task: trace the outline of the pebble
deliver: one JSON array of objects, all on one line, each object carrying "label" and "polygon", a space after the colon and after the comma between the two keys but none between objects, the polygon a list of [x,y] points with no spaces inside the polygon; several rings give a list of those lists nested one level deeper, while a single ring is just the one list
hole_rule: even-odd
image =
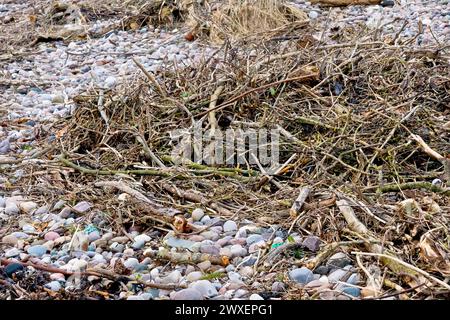
[{"label": "pebble", "polygon": [[45,233],[44,239],[48,241],[54,241],[60,237],[60,235],[56,232],[52,231]]},{"label": "pebble", "polygon": [[229,220],[225,222],[223,226],[223,231],[226,232],[230,232],[235,231],[237,230],[237,226],[236,222]]},{"label": "pebble", "polygon": [[2,238],[2,242],[7,245],[17,246],[19,239],[13,235],[7,235]]},{"label": "pebble", "polygon": [[308,236],[303,240],[302,245],[308,249],[313,252],[317,252],[319,250],[321,242],[320,238],[316,236]]},{"label": "pebble", "polygon": [[250,245],[257,242],[263,241],[263,237],[261,235],[257,234],[253,234],[253,235],[248,236],[246,240],[247,245]]},{"label": "pebble", "polygon": [[343,269],[337,269],[328,275],[329,282],[331,283],[335,283],[339,281],[342,281],[342,277],[343,279],[348,273],[348,271]]},{"label": "pebble", "polygon": [[212,297],[218,294],[218,292],[216,288],[212,285],[210,281],[206,280],[199,280],[190,284],[189,287],[201,293],[203,297]]},{"label": "pebble", "polygon": [[53,291],[57,291],[61,290],[62,287],[60,282],[58,281],[53,281],[48,283],[44,286],[47,288]]},{"label": "pebble", "polygon": [[171,297],[171,300],[203,300],[203,296],[202,293],[195,289],[189,288],[185,289],[183,289],[174,293]]},{"label": "pebble", "polygon": [[10,277],[15,273],[19,271],[20,271],[24,270],[24,266],[22,264],[16,263],[10,263],[12,264],[8,264],[4,269],[5,274],[9,277]]},{"label": "pebble", "polygon": [[284,283],[277,281],[275,283],[274,281],[271,287],[271,290],[274,292],[284,292],[286,289]]},{"label": "pebble", "polygon": [[136,267],[139,263],[138,259],[134,258],[129,258],[124,262],[124,266],[129,269],[132,270],[136,268]]},{"label": "pebble", "polygon": [[39,257],[39,258],[43,256],[47,251],[47,249],[45,246],[41,245],[34,245],[36,246],[31,246],[27,249],[27,253],[31,255],[32,256]]},{"label": "pebble", "polygon": [[17,215],[20,211],[20,210],[16,203],[9,203],[7,202],[5,206],[5,207],[4,211],[6,215]]},{"label": "pebble", "polygon": [[290,271],[289,275],[291,279],[300,284],[305,285],[314,280],[313,272],[307,268],[305,267],[301,267]]},{"label": "pebble", "polygon": [[249,300],[264,300],[264,298],[257,294],[251,294],[249,298]]},{"label": "pebble", "polygon": [[243,257],[247,254],[247,250],[240,245],[238,244],[231,246],[230,250],[232,258],[233,257]]},{"label": "pebble", "polygon": [[14,257],[19,256],[20,252],[21,251],[16,248],[11,248],[13,249],[10,249],[5,252],[5,256],[6,258],[10,258]]},{"label": "pebble", "polygon": [[194,221],[200,221],[205,215],[204,211],[202,209],[198,208],[197,208],[192,211],[192,217]]},{"label": "pebble", "polygon": [[353,287],[346,287],[342,289],[342,292],[352,296],[355,297],[360,297],[361,293],[361,290],[359,288]]},{"label": "pebble", "polygon": [[30,213],[38,207],[38,204],[34,202],[30,201],[25,201],[27,202],[21,202],[19,205],[19,209],[25,213]]},{"label": "pebble", "polygon": [[200,248],[200,252],[203,253],[212,255],[216,255],[216,256],[220,254],[220,248],[218,246],[212,245],[202,245]]},{"label": "pebble", "polygon": [[204,271],[208,270],[211,266],[211,262],[209,261],[204,261],[202,262],[197,264],[197,265],[200,269]]},{"label": "pebble", "polygon": [[143,242],[144,244],[150,241],[151,239],[152,238],[145,234],[142,234],[138,235],[134,237],[134,241],[137,243],[138,242]]},{"label": "pebble", "polygon": [[199,271],[193,271],[195,272],[191,272],[186,276],[186,280],[190,282],[194,282],[195,281],[200,280],[200,279],[203,275],[203,273]]},{"label": "pebble", "polygon": [[73,208],[74,210],[78,212],[83,213],[87,212],[91,208],[91,204],[85,201],[84,201],[77,203]]}]

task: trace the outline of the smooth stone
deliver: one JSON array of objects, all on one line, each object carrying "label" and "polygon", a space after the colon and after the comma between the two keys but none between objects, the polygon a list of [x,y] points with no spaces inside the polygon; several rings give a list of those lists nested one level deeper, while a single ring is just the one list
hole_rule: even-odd
[{"label": "smooth stone", "polygon": [[242,257],[246,255],[247,254],[247,250],[240,245],[238,244],[231,246],[230,250],[231,252],[231,256],[234,257]]},{"label": "smooth stone", "polygon": [[190,249],[197,243],[189,240],[181,239],[173,237],[169,237],[164,241],[166,245],[171,246],[169,247],[188,249]]},{"label": "smooth stone", "polygon": [[72,208],[76,211],[82,213],[86,212],[91,208],[91,204],[85,201],[83,201],[78,203]]},{"label": "smooth stone", "polygon": [[48,283],[44,286],[47,288],[53,291],[57,291],[61,290],[62,287],[60,282],[58,281],[52,281]]},{"label": "smooth stone", "polygon": [[36,228],[33,226],[29,224],[26,224],[22,226],[22,230],[27,233],[32,233],[36,232]]},{"label": "smooth stone", "polygon": [[47,249],[45,246],[41,245],[36,245],[28,248],[27,253],[31,255],[32,256],[39,257],[39,258],[43,256],[47,251]]},{"label": "smooth stone", "polygon": [[6,215],[17,215],[20,211],[20,210],[16,203],[9,202],[9,203],[7,202],[5,206],[4,211]]},{"label": "smooth stone", "polygon": [[257,294],[252,294],[251,296],[250,294],[249,300],[264,300],[264,298]]},{"label": "smooth stone", "polygon": [[9,277],[10,277],[15,273],[19,271],[24,270],[24,266],[22,264],[16,263],[10,263],[12,264],[8,264],[4,269],[5,274]]},{"label": "smooth stone", "polygon": [[219,255],[220,253],[220,248],[214,245],[202,245],[200,248],[200,252],[203,253],[213,255]]},{"label": "smooth stone", "polygon": [[313,236],[308,236],[303,240],[302,245],[311,251],[314,252],[318,251],[320,247],[321,241],[319,237]]},{"label": "smooth stone", "polygon": [[136,250],[140,250],[141,249],[145,246],[145,242],[143,241],[136,241],[132,244],[132,248]]},{"label": "smooth stone", "polygon": [[223,247],[227,245],[232,238],[231,236],[227,236],[225,237],[224,237],[216,241],[216,244],[221,247]]},{"label": "smooth stone", "polygon": [[353,287],[346,287],[341,290],[342,292],[352,296],[355,297],[359,297],[361,294],[361,290],[359,288]]},{"label": "smooth stone", "polygon": [[205,216],[205,212],[201,209],[199,208],[197,208],[192,211],[192,217],[194,221],[199,221]]},{"label": "smooth stone", "polygon": [[286,288],[285,287],[284,283],[277,281],[272,284],[271,289],[274,292],[284,292]]},{"label": "smooth stone", "polygon": [[223,226],[223,231],[225,232],[229,232],[236,231],[237,229],[237,225],[235,221],[229,220],[225,222]]},{"label": "smooth stone", "polygon": [[393,7],[395,4],[396,3],[392,0],[382,0],[380,4],[383,7]]},{"label": "smooth stone", "polygon": [[185,277],[187,281],[192,282],[199,280],[200,280],[203,275],[203,273],[199,271],[193,271],[195,272],[191,272]]},{"label": "smooth stone", "polygon": [[88,238],[89,242],[93,242],[97,240],[101,239],[101,237],[100,232],[96,230],[96,231],[91,232],[88,234]]},{"label": "smooth stone", "polygon": [[60,235],[56,232],[52,231],[45,233],[44,239],[48,241],[54,241],[60,237]]},{"label": "smooth stone", "polygon": [[63,208],[60,212],[59,215],[59,216],[64,219],[70,218],[69,217],[72,213],[72,209],[68,207]]},{"label": "smooth stone", "polygon": [[290,271],[289,275],[291,279],[300,284],[305,285],[314,280],[313,272],[307,268],[305,267],[301,267]]},{"label": "smooth stone", "polygon": [[209,281],[207,280],[199,280],[195,282],[194,282],[189,285],[189,288],[196,290],[201,293],[203,297],[212,297],[218,295],[218,292],[214,285]]},{"label": "smooth stone", "polygon": [[226,247],[225,248],[221,248],[219,252],[220,257],[221,256],[224,256],[231,257],[232,255],[230,248]]},{"label": "smooth stone", "polygon": [[139,263],[138,259],[134,258],[129,258],[124,262],[124,266],[128,269],[132,270],[136,268],[136,267]]},{"label": "smooth stone", "polygon": [[200,235],[204,237],[204,238],[209,240],[216,241],[220,238],[219,234],[213,231],[205,231],[200,234]]},{"label": "smooth stone", "polygon": [[151,237],[145,234],[141,234],[134,237],[134,239],[135,242],[141,242],[145,243],[150,241],[151,239]]},{"label": "smooth stone", "polygon": [[259,242],[264,240],[262,236],[258,234],[253,234],[249,236],[248,236],[246,240],[247,245],[251,245],[251,244]]},{"label": "smooth stone", "polygon": [[348,273],[348,271],[343,269],[337,269],[328,275],[329,282],[331,283],[335,283],[342,280],[342,278],[346,276]]},{"label": "smooth stone", "polygon": [[19,239],[13,235],[7,235],[2,238],[2,242],[5,244],[14,246],[18,244]]},{"label": "smooth stone", "polygon": [[180,272],[181,271],[175,270],[173,271],[165,277],[163,278],[161,278],[161,283],[166,284],[176,284],[181,280],[182,276]]},{"label": "smooth stone", "polygon": [[110,246],[109,248],[114,252],[117,253],[124,252],[122,251],[126,248],[125,247],[123,244],[117,242],[113,242]]},{"label": "smooth stone", "polygon": [[112,76],[108,76],[105,80],[104,85],[106,88],[111,89],[115,87],[117,83],[117,79],[116,78]]},{"label": "smooth stone", "polygon": [[174,293],[171,296],[171,300],[203,300],[203,294],[196,290],[191,288],[186,288],[188,289],[183,289]]},{"label": "smooth stone", "polygon": [[202,218],[201,218],[200,222],[204,224],[208,223],[211,219],[208,215],[206,215]]},{"label": "smooth stone", "polygon": [[10,258],[15,257],[20,255],[18,254],[22,253],[17,248],[13,248],[11,249],[10,249],[5,252],[5,256],[6,258]]},{"label": "smooth stone", "polygon": [[359,275],[355,273],[354,273],[347,279],[346,283],[352,284],[353,285],[357,285],[359,283],[360,279]]},{"label": "smooth stone", "polygon": [[38,207],[38,204],[34,202],[30,201],[24,201],[26,202],[21,202],[19,205],[19,209],[25,213],[30,213]]},{"label": "smooth stone", "polygon": [[328,266],[320,266],[315,269],[314,270],[315,273],[321,275],[328,275],[330,270],[330,267]]},{"label": "smooth stone", "polygon": [[204,271],[208,270],[211,266],[211,262],[209,261],[204,261],[202,262],[197,264],[197,265],[200,269]]}]

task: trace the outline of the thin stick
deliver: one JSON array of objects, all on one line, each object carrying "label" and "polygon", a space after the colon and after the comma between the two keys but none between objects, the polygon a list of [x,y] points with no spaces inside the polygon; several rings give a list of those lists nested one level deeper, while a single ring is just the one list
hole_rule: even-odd
[{"label": "thin stick", "polygon": [[143,65],[133,57],[132,59],[133,61],[136,65],[145,75],[156,88],[163,97],[166,97],[167,95],[161,87],[155,78],[151,73],[147,71]]}]

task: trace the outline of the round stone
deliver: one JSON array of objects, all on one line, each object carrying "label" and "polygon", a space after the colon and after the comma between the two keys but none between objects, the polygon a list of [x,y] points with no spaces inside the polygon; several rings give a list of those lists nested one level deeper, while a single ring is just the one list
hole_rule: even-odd
[{"label": "round stone", "polygon": [[57,232],[51,231],[47,233],[46,233],[44,237],[45,240],[50,241],[54,241],[60,237],[60,236]]},{"label": "round stone", "polygon": [[226,232],[230,232],[235,231],[237,230],[237,226],[236,222],[229,220],[225,222],[223,226],[223,231]]},{"label": "round stone", "polygon": [[10,277],[15,273],[19,271],[24,270],[24,266],[22,264],[16,263],[10,263],[12,264],[8,264],[4,269],[5,274],[9,277]]},{"label": "round stone", "polygon": [[171,300],[203,300],[203,294],[198,291],[194,289],[190,288],[186,289],[183,289],[172,294],[171,296]]},{"label": "round stone", "polygon": [[191,288],[201,293],[203,297],[211,297],[217,295],[218,293],[215,287],[210,281],[206,280],[198,280],[189,285],[189,288]]},{"label": "round stone", "polygon": [[252,294],[251,296],[250,294],[249,300],[263,300],[265,299],[260,296],[261,295],[256,294]]},{"label": "round stone", "polygon": [[192,217],[194,221],[199,221],[203,218],[205,214],[203,210],[199,208],[197,208],[192,211]]},{"label": "round stone", "polygon": [[59,291],[61,288],[62,287],[60,282],[58,281],[53,281],[48,283],[44,286],[47,288],[53,291]]},{"label": "round stone", "polygon": [[36,245],[34,246],[30,246],[27,251],[31,256],[39,257],[39,258],[43,256],[47,251],[47,249],[45,246],[41,245]]},{"label": "round stone", "polygon": [[18,238],[13,235],[7,235],[2,238],[2,242],[7,245],[11,245],[13,246],[17,245],[18,241]]},{"label": "round stone", "polygon": [[314,280],[314,276],[312,271],[305,267],[301,267],[303,268],[299,268],[292,270],[289,274],[290,278],[296,282],[300,284],[305,285]]},{"label": "round stone", "polygon": [[190,282],[194,282],[195,281],[200,280],[203,275],[203,273],[199,271],[193,271],[195,272],[191,272],[186,276],[186,280]]}]

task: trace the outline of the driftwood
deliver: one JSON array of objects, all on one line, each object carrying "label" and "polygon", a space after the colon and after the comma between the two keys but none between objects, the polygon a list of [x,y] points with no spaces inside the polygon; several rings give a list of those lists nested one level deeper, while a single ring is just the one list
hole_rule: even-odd
[{"label": "driftwood", "polygon": [[89,268],[85,271],[77,272],[73,272],[53,267],[43,264],[37,264],[29,262],[15,261],[7,260],[9,259],[0,258],[1,265],[8,265],[12,263],[16,263],[20,264],[25,267],[31,266],[35,269],[51,273],[58,273],[62,274],[66,276],[94,276],[106,278],[117,281],[122,280],[133,281],[148,287],[166,290],[173,290],[182,287],[174,284],[161,284],[145,282],[132,278],[128,276],[122,275],[117,274],[112,271],[104,269],[98,268]]},{"label": "driftwood", "polygon": [[229,264],[229,257],[225,256],[216,256],[208,254],[203,253],[181,252],[173,252],[165,248],[160,248],[157,250],[147,249],[144,253],[145,256],[153,258],[172,262],[173,263],[188,263],[197,264],[206,261],[210,261],[212,264],[226,266]]},{"label": "driftwood", "polygon": [[297,217],[299,214],[306,200],[310,193],[311,189],[308,187],[302,187],[300,191],[298,196],[294,202],[290,210],[290,213],[291,217]]}]

